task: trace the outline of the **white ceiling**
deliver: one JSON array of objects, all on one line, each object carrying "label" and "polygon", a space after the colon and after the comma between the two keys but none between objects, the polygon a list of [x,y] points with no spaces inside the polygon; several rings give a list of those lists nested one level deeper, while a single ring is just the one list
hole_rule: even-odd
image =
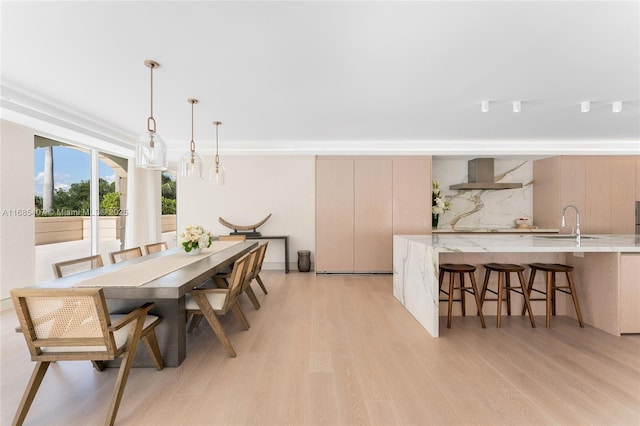
[{"label": "white ceiling", "polygon": [[[109,142],[113,151],[129,152],[136,135],[144,131],[149,113],[149,69],[142,64],[146,58],[161,63],[154,73],[154,113],[160,134],[169,144],[173,161],[187,150],[190,137],[190,96],[201,100],[195,107],[195,138],[198,150],[210,154],[214,146],[214,120],[221,120],[220,145],[222,153],[360,153],[507,154],[539,154],[565,152],[640,153],[640,1],[589,1],[305,2],[152,2],[61,2],[1,1],[1,53],[2,117],[36,127],[39,133],[90,145],[97,140]],[[580,101],[591,100],[591,112],[580,113]],[[622,100],[623,110],[615,115],[610,104]],[[522,111],[514,114],[510,103],[522,100]],[[482,114],[479,102],[490,100],[490,111]]]}]

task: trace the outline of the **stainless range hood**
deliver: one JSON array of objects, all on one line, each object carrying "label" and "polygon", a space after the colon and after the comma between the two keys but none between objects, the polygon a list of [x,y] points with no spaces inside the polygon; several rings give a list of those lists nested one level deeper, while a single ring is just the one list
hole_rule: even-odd
[{"label": "stainless range hood", "polygon": [[449,186],[449,189],[454,190],[481,190],[488,189],[492,190],[513,189],[522,188],[522,183],[496,183],[494,180],[494,158],[479,158],[468,161],[468,183],[463,183]]}]

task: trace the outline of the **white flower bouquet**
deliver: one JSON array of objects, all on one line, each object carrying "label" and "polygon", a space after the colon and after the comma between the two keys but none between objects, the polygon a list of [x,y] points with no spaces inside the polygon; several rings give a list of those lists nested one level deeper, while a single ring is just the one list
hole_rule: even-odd
[{"label": "white flower bouquet", "polygon": [[438,214],[436,215],[442,214],[447,210],[451,210],[451,203],[445,200],[441,195],[441,191],[439,186],[439,182],[434,180],[432,183],[432,214]]},{"label": "white flower bouquet", "polygon": [[188,253],[194,250],[211,247],[214,237],[210,232],[206,231],[203,227],[199,226],[189,225],[185,229],[179,236],[179,241],[186,253]]}]

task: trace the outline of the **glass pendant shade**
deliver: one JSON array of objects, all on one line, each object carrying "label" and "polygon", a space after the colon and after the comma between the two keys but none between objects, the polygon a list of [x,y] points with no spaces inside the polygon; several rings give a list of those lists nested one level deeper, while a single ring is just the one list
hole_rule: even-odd
[{"label": "glass pendant shade", "polygon": [[209,183],[221,186],[225,184],[225,171],[224,167],[218,164],[217,166],[215,163],[209,168],[208,179]]},{"label": "glass pendant shade", "polygon": [[136,167],[145,168],[153,170],[167,170],[168,165],[166,144],[157,133],[148,131],[138,137],[136,147]]},{"label": "glass pendant shade", "polygon": [[156,132],[156,122],[153,116],[153,70],[159,67],[158,63],[152,60],[145,60],[143,64],[150,69],[150,115],[147,120],[147,131],[139,136],[138,135],[136,146],[136,159],[135,163],[136,167],[154,170],[167,170],[168,166],[167,151],[166,144]]},{"label": "glass pendant shade", "polygon": [[191,104],[191,132],[190,151],[184,154],[182,157],[180,165],[181,171],[181,175],[186,178],[202,178],[203,174],[203,162],[200,156],[196,152],[196,148],[194,138],[194,105],[199,102],[197,99],[190,98],[186,101]]},{"label": "glass pendant shade", "polygon": [[188,178],[203,178],[203,162],[200,156],[195,152],[188,152],[183,155],[181,162],[181,176]]}]

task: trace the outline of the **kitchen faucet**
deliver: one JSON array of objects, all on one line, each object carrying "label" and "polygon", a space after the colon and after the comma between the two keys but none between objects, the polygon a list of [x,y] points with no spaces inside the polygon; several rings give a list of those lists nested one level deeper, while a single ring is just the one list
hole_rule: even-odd
[{"label": "kitchen faucet", "polygon": [[575,236],[578,243],[580,243],[581,234],[580,227],[580,215],[578,210],[576,206],[572,205],[568,205],[563,208],[561,225],[562,227],[566,226],[565,213],[568,208],[572,208],[575,210],[576,214],[576,232]]}]

